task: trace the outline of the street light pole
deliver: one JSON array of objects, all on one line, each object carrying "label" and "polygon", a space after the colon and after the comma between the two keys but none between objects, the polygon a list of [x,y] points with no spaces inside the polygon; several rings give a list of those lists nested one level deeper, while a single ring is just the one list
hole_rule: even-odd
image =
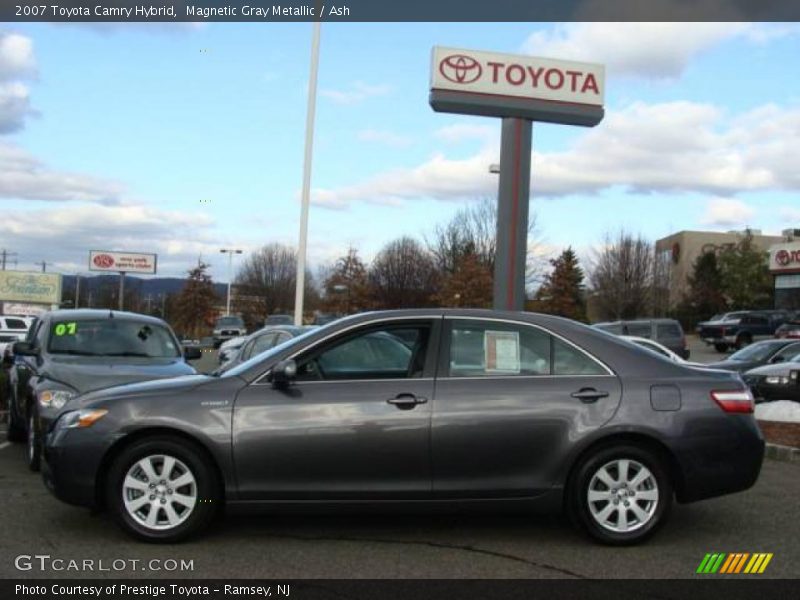
[{"label": "street light pole", "polygon": [[297,265],[294,321],[296,326],[302,326],[305,277],[308,218],[310,198],[311,169],[312,165],[314,124],[316,104],[321,22],[317,20],[313,24],[310,72],[308,90],[303,178],[301,197],[301,214]]},{"label": "street light pole", "polygon": [[227,291],[226,312],[226,316],[230,316],[231,300],[232,267],[233,254],[242,254],[242,249],[228,248],[222,248],[219,252],[228,254],[228,276]]}]

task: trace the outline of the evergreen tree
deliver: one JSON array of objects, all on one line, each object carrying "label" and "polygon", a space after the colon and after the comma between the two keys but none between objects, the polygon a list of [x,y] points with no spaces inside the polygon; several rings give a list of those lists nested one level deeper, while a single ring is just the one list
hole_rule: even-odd
[{"label": "evergreen tree", "polygon": [[768,262],[768,253],[755,246],[752,233],[748,230],[739,244],[722,251],[719,257],[719,263],[722,288],[732,310],[758,309],[771,307],[774,293],[772,277],[769,271]]},{"label": "evergreen tree", "polygon": [[369,308],[369,286],[366,266],[358,255],[357,249],[350,247],[346,255],[340,257],[325,278],[323,286],[325,296],[322,305],[325,312],[337,315],[345,315],[359,312]]},{"label": "evergreen tree", "polygon": [[175,312],[171,315],[175,328],[185,337],[199,338],[207,334],[216,314],[216,307],[220,301],[215,292],[211,276],[207,273],[208,265],[199,261],[197,266],[188,271],[188,278],[183,288],[175,301]]},{"label": "evergreen tree", "polygon": [[553,268],[551,272],[545,276],[544,282],[537,292],[532,305],[533,309],[543,312],[586,322],[586,305],[584,293],[584,274],[582,269],[579,265],[577,256],[572,248],[568,247],[559,257],[550,261]]}]

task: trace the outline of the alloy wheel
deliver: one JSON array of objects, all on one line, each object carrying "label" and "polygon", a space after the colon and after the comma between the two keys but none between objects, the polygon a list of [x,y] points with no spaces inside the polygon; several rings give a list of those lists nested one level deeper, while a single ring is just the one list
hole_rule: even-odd
[{"label": "alloy wheel", "polygon": [[604,529],[617,533],[628,533],[642,528],[652,519],[658,505],[659,497],[658,483],[652,472],[640,462],[629,459],[615,459],[601,466],[593,475],[588,486],[587,499],[590,513],[595,522]]},{"label": "alloy wheel", "polygon": [[193,511],[198,501],[198,488],[195,476],[185,463],[172,456],[161,454],[153,454],[140,459],[129,468],[122,483],[122,492],[124,505],[127,512],[135,521],[152,530],[167,530],[175,528],[186,520]]}]

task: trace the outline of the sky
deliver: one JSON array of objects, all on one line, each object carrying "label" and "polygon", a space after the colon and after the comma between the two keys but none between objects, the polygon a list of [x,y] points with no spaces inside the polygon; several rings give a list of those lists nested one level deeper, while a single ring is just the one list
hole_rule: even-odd
[{"label": "sky", "polygon": [[[534,123],[531,196],[537,252],[551,257],[570,244],[588,258],[607,236],[623,229],[653,240],[681,230],[728,230],[749,227],[772,233],[800,225],[800,77],[800,26],[784,24],[708,23],[408,23],[324,23],[322,29],[308,249],[312,269],[331,262],[353,245],[369,260],[391,239],[408,234],[421,240],[467,205],[497,195],[497,178],[487,168],[499,160],[499,119],[436,113],[428,105],[430,52],[437,45],[598,62],[606,64],[606,117],[594,128]],[[181,276],[202,256],[217,280],[227,281],[227,260],[218,249],[231,246],[249,252],[271,241],[297,246],[311,33],[310,23],[98,24],[0,24],[0,247],[16,253],[16,268],[33,270],[44,260],[49,272],[86,273],[89,249],[157,252],[160,276]]]}]

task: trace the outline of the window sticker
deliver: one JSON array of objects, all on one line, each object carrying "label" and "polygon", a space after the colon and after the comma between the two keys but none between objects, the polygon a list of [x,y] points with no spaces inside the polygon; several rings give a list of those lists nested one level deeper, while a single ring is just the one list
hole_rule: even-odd
[{"label": "window sticker", "polygon": [[520,349],[519,332],[513,331],[493,331],[485,330],[484,337],[485,369],[487,373],[519,374],[521,369],[520,362]]},{"label": "window sticker", "polygon": [[77,322],[66,322],[64,323],[59,323],[55,325],[53,331],[56,336],[75,335],[77,328]]}]

